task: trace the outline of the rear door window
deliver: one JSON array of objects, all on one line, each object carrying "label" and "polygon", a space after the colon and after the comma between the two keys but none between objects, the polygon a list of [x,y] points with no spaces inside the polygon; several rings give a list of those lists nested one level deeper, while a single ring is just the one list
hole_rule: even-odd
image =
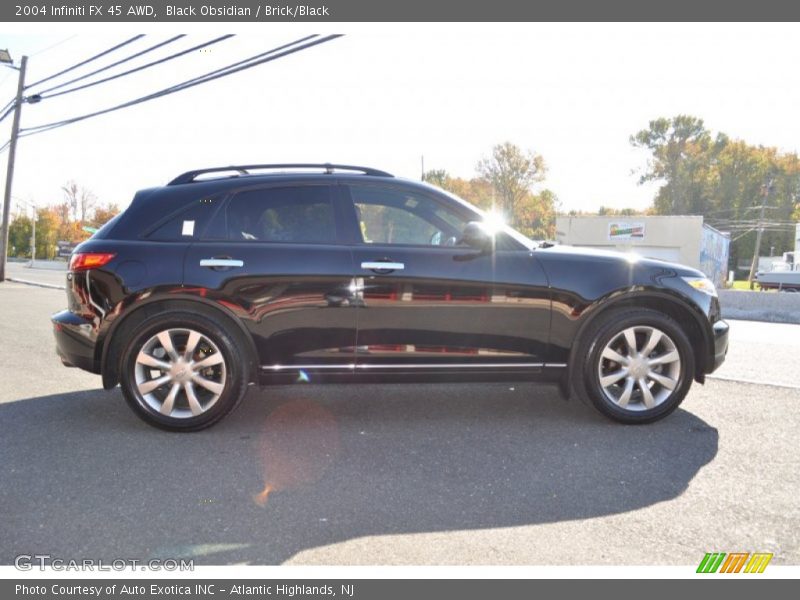
[{"label": "rear door window", "polygon": [[334,243],[336,239],[335,219],[329,186],[319,185],[272,187],[238,192],[230,199],[224,212],[224,227],[227,239],[235,241],[250,242],[317,243]]},{"label": "rear door window", "polygon": [[200,238],[219,205],[219,199],[215,197],[196,199],[160,223],[150,232],[145,236],[149,239],[159,241],[192,241]]}]

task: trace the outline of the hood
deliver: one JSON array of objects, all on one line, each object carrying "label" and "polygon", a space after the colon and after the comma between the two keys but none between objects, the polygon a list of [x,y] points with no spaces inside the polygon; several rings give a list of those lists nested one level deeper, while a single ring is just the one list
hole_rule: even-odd
[{"label": "hood", "polygon": [[569,259],[603,263],[625,263],[643,268],[649,268],[666,269],[674,271],[677,276],[693,276],[700,277],[705,275],[700,271],[688,266],[655,258],[644,257],[633,252],[623,252],[602,249],[561,245],[555,245],[548,247],[541,247],[536,250],[537,256],[543,257],[548,255],[565,259]]}]

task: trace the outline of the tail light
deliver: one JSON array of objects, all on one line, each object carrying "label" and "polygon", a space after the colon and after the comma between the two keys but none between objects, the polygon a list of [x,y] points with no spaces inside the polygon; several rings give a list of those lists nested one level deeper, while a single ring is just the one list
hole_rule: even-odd
[{"label": "tail light", "polygon": [[74,272],[87,270],[104,266],[108,263],[115,257],[115,253],[73,253],[70,259],[69,270]]}]

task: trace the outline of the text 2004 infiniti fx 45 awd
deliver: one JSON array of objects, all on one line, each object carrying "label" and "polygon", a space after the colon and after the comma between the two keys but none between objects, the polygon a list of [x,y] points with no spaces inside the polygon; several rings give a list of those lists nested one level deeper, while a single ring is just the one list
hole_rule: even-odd
[{"label": "text 2004 infiniti fx 45 awd", "polygon": [[162,187],[138,192],[131,205],[73,252],[68,273],[68,309],[53,316],[57,350],[64,363],[100,374],[106,389],[119,383],[130,406],[144,421],[170,430],[197,430],[215,423],[238,405],[249,383],[388,381],[540,380],[560,383],[563,393],[586,399],[606,416],[623,423],[646,423],[665,417],[679,406],[693,381],[701,382],[724,361],[729,337],[713,284],[700,272],[688,267],[609,252],[539,246],[508,227],[491,227],[484,214],[464,201],[425,184],[401,180],[376,169],[330,165],[253,165],[191,171]]}]

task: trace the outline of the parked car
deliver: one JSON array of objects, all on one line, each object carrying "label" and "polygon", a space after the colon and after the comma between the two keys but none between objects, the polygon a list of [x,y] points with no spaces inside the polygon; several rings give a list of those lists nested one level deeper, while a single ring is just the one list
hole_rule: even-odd
[{"label": "parked car", "polygon": [[535,243],[462,200],[428,184],[399,179],[372,168],[307,164],[242,166],[197,170],[182,174],[166,186],[137,192],[130,206],[73,251],[67,275],[68,308],[52,317],[58,353],[65,364],[100,374],[105,389],[119,385],[135,413],[152,425],[172,430],[197,431],[218,421],[238,405],[250,383],[529,380],[557,383],[565,396],[583,398],[606,416],[623,423],[647,423],[663,418],[678,407],[694,381],[700,382],[724,360],[729,339],[713,284],[697,269],[628,255]]}]

